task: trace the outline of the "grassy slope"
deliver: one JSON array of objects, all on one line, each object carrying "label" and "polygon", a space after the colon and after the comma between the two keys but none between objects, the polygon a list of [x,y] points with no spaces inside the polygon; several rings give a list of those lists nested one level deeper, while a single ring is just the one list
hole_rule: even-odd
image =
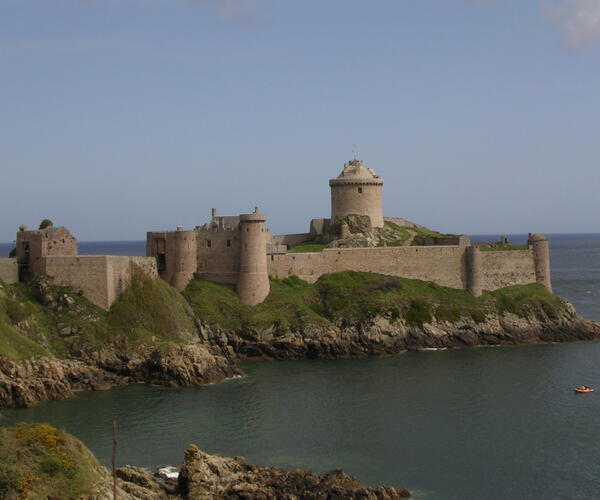
[{"label": "grassy slope", "polygon": [[37,498],[46,498],[50,495],[58,495],[62,498],[87,498],[102,481],[102,477],[98,471],[99,466],[94,456],[81,442],[47,424],[20,424],[12,428],[0,428],[0,498],[14,499]]},{"label": "grassy slope", "polygon": [[542,309],[546,312],[557,311],[562,308],[562,301],[537,284],[510,287],[492,292],[484,292],[482,297],[477,298],[462,290],[442,287],[432,283],[369,273],[350,271],[325,275],[311,285],[294,276],[283,280],[271,278],[271,292],[265,302],[253,308],[242,305],[234,292],[234,288],[195,279],[183,293],[200,319],[230,329],[246,326],[276,326],[297,328],[307,324],[324,324],[339,320],[350,324],[365,321],[379,314],[387,315],[393,319],[403,318],[410,324],[421,324],[430,320],[434,315],[438,320],[458,321],[461,316],[470,316],[477,321],[483,321],[487,313],[510,312],[523,316]]},{"label": "grassy slope", "polygon": [[[323,276],[313,285],[294,277],[283,279],[271,278],[271,295],[261,304],[251,308],[240,303],[234,287],[194,279],[181,295],[162,281],[136,274],[131,286],[107,313],[99,309],[75,294],[76,305],[60,310],[40,304],[32,290],[24,285],[4,286],[5,296],[0,296],[0,354],[16,359],[42,355],[64,357],[70,353],[95,352],[108,348],[130,355],[147,346],[163,349],[174,343],[185,344],[196,340],[196,318],[227,329],[274,326],[280,329],[301,330],[304,325],[325,325],[335,321],[351,324],[364,322],[381,313],[394,320],[402,318],[410,324],[419,325],[434,318],[454,322],[466,315],[483,322],[487,313],[510,312],[523,316],[541,311],[552,316],[562,308],[562,301],[538,285],[516,286],[485,293],[477,299],[465,291],[442,287],[433,283],[368,273],[347,271]],[[59,333],[67,327],[76,332],[64,338]],[[63,295],[68,289],[56,288],[57,296]]]},{"label": "grassy slope", "polygon": [[[0,355],[16,358],[24,358],[41,355],[63,357],[72,352],[93,352],[108,346],[116,346],[126,354],[134,351],[143,346],[164,347],[174,343],[188,343],[196,338],[195,318],[189,306],[183,297],[163,281],[149,278],[140,273],[136,273],[129,288],[113,305],[110,311],[104,311],[89,303],[86,299],[67,288],[53,286],[52,293],[58,297],[65,295],[75,298],[75,304],[67,308],[50,307],[42,305],[33,288],[22,284],[3,286],[4,296],[0,296]],[[66,338],[59,334],[67,328],[75,332]]]}]

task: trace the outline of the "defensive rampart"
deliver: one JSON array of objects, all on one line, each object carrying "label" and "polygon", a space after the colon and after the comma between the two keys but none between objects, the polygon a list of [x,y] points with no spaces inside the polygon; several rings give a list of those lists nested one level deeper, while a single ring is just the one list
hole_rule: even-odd
[{"label": "defensive rampart", "polygon": [[0,258],[0,279],[6,284],[12,284],[18,282],[18,266],[16,258]]},{"label": "defensive rampart", "polygon": [[81,256],[48,256],[43,259],[44,274],[52,278],[55,284],[70,286],[81,293],[91,302],[103,309],[109,309],[111,305],[127,287],[131,278],[132,264],[136,265],[145,273],[153,277],[158,276],[155,258],[141,257],[109,256],[105,255],[98,256],[87,255]]},{"label": "defensive rampart", "polygon": [[307,241],[311,240],[314,236],[310,233],[299,233],[297,234],[277,235],[272,237],[271,242],[274,245],[287,245],[289,248]]},{"label": "defensive rampart", "polygon": [[507,286],[528,284],[536,282],[536,277],[533,251],[529,250],[486,251],[479,251],[481,258],[481,285],[483,290],[493,290]]},{"label": "defensive rampart", "polygon": [[[482,288],[492,290],[511,285],[536,282],[534,259],[532,250],[513,251],[481,252],[481,264],[474,268],[468,265],[467,246],[436,246],[434,247],[404,247],[329,249],[313,253],[290,253],[282,255],[270,255],[268,259],[268,273],[282,278],[295,275],[309,282],[314,282],[323,274],[349,270],[370,272],[435,282],[440,285],[454,288],[467,289],[479,279]],[[474,271],[481,274],[476,277],[469,275]]]}]

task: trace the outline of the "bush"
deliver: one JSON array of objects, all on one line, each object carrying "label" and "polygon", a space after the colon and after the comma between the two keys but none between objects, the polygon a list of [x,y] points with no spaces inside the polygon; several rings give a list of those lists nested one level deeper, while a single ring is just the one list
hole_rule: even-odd
[{"label": "bush", "polygon": [[404,316],[408,324],[415,326],[423,327],[423,324],[431,322],[432,318],[431,309],[430,303],[422,299],[415,299],[411,301],[409,309],[406,311]]},{"label": "bush", "polygon": [[62,469],[62,465],[61,461],[57,458],[53,456],[49,456],[45,458],[40,462],[40,469],[43,473],[48,475],[53,476],[57,475]]},{"label": "bush", "polygon": [[6,313],[12,324],[16,324],[21,322],[29,317],[29,313],[26,307],[16,301],[12,300],[5,300],[4,306]]}]

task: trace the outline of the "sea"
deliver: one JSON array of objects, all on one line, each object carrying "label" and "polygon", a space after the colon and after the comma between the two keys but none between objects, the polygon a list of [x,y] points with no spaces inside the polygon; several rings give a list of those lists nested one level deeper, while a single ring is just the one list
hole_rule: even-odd
[{"label": "sea", "polygon": [[[51,423],[79,437],[106,466],[110,463],[112,420],[118,421],[118,463],[150,467],[181,464],[185,447],[192,442],[209,453],[245,456],[251,463],[289,468],[304,468],[322,472],[339,467],[369,485],[385,484],[407,488],[421,499],[600,499],[600,446],[595,442],[600,434],[600,393],[574,395],[572,388],[583,383],[600,388],[600,341],[414,352],[389,357],[349,360],[248,362],[241,364],[246,376],[199,388],[168,388],[136,385],[99,392],[81,392],[72,400],[42,403],[32,408],[1,411],[0,425],[12,425],[21,421]],[[600,321],[600,234],[549,234],[554,292],[572,303],[581,315]],[[145,242],[81,242],[80,254],[144,255]],[[475,235],[474,241],[498,240],[499,235]],[[509,235],[514,244],[525,243],[527,235]],[[8,255],[11,245],[0,245],[0,256]]]}]

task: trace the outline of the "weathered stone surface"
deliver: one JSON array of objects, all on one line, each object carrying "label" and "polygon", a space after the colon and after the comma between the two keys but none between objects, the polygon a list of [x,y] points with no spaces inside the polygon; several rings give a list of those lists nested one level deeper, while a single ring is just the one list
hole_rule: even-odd
[{"label": "weathered stone surface", "polygon": [[189,346],[176,346],[163,352],[157,350],[140,352],[139,357],[133,358],[120,357],[114,352],[99,351],[97,358],[88,358],[82,361],[49,359],[44,357],[21,360],[16,360],[0,357],[0,407],[27,407],[46,400],[57,400],[73,397],[73,390],[105,390],[115,386],[136,382],[144,382],[172,386],[201,385],[218,381],[242,373],[228,359],[212,352],[205,346],[191,345]]},{"label": "weathered stone surface", "polygon": [[179,490],[185,500],[229,499],[264,500],[276,498],[293,500],[298,499],[339,499],[390,500],[410,497],[410,492],[404,489],[382,486],[375,488],[366,488],[356,478],[349,476],[337,469],[321,475],[299,469],[288,471],[272,467],[265,467],[247,464],[243,458],[239,457],[232,458],[206,454],[192,444],[185,452],[185,460],[179,476]]},{"label": "weathered stone surface", "polygon": [[340,322],[327,326],[308,325],[299,331],[278,331],[274,328],[256,329],[247,328],[234,332],[214,327],[205,327],[206,334],[222,345],[226,336],[229,345],[243,358],[285,359],[355,357],[390,354],[425,348],[454,348],[497,345],[526,344],[596,339],[600,337],[600,324],[578,316],[570,304],[561,311],[550,316],[538,312],[524,318],[510,313],[487,315],[484,321],[478,322],[469,317],[463,317],[457,322],[438,321],[434,320],[421,326],[409,326],[402,320],[378,315],[367,322],[350,325]]}]

